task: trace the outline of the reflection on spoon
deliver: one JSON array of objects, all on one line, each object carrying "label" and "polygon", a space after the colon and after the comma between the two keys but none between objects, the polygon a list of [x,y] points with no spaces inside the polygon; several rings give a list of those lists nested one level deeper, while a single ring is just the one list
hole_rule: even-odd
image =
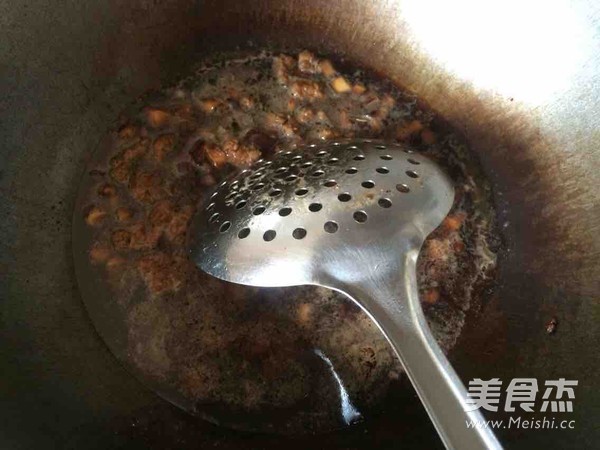
[{"label": "reflection on spoon", "polygon": [[342,416],[347,426],[348,425],[361,418],[361,414],[352,403],[348,394],[340,378],[334,368],[329,358],[319,349],[314,349],[315,354],[321,358],[326,363],[339,387],[340,394],[341,410]]}]

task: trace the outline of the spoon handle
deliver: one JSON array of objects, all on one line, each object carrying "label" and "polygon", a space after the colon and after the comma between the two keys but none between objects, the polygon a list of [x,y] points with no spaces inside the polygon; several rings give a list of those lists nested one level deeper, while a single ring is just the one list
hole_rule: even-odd
[{"label": "spoon handle", "polygon": [[490,429],[476,426],[468,427],[467,423],[482,423],[486,420],[479,411],[465,411],[464,404],[467,392],[463,384],[434,338],[424,317],[418,295],[416,276],[416,252],[407,253],[400,271],[401,277],[370,277],[357,284],[338,286],[338,289],[345,293],[365,309],[377,324],[393,347],[445,446],[450,449],[466,450],[475,449],[502,449],[501,445]]}]

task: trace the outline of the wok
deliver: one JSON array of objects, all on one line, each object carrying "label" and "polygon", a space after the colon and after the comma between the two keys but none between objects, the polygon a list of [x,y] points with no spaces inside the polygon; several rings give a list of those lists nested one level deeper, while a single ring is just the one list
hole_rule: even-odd
[{"label": "wok", "polygon": [[[599,330],[600,228],[597,174],[600,167],[600,8],[596,1],[578,0],[543,3],[535,0],[480,3],[461,1],[251,1],[94,1],[66,2],[46,1],[3,3],[0,36],[2,68],[0,181],[1,285],[2,311],[1,444],[3,448],[204,448],[214,446],[221,448],[429,448],[441,445],[414,393],[399,399],[398,411],[348,429],[317,436],[282,437],[231,431],[194,418],[154,395],[119,365],[94,330],[81,301],[74,275],[71,244],[71,220],[78,182],[90,155],[121,109],[145,91],[175,81],[202,58],[228,50],[249,48],[305,48],[339,57],[381,73],[416,94],[464,134],[491,181],[505,246],[499,260],[498,286],[479,311],[472,311],[460,341],[449,356],[463,379],[527,377],[542,380],[562,378],[579,380],[572,418],[577,422],[574,430],[498,430],[507,448],[592,448],[600,438],[597,424],[600,417]],[[547,335],[545,324],[552,319],[559,321],[555,335]]]}]

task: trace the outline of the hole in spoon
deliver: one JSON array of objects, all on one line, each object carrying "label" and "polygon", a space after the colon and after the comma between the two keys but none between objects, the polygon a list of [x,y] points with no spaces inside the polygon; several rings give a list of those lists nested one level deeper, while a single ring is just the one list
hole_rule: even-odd
[{"label": "hole in spoon", "polygon": [[375,185],[375,183],[369,180],[362,182],[361,185],[364,188],[369,189],[374,187]]},{"label": "hole in spoon", "polygon": [[299,240],[304,238],[307,234],[307,231],[303,228],[297,228],[293,231],[292,235],[294,238]]},{"label": "hole in spoon", "polygon": [[328,233],[336,233],[339,227],[337,223],[333,221],[327,221],[324,225],[324,230]]},{"label": "hole in spoon", "polygon": [[386,198],[382,198],[378,200],[378,205],[383,208],[390,208],[392,205],[392,203],[390,199]]},{"label": "hole in spoon", "polygon": [[263,235],[263,239],[264,241],[269,242],[275,239],[276,235],[276,231],[274,230],[267,230]]},{"label": "hole in spoon", "polygon": [[353,217],[356,222],[360,223],[364,223],[367,221],[368,217],[365,211],[357,211],[353,213]]}]

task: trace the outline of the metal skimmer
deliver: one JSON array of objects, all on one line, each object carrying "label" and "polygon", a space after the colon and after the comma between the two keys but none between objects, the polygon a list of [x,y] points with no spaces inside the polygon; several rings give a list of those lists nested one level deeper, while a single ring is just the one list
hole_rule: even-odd
[{"label": "metal skimmer", "polygon": [[324,286],[345,293],[367,311],[391,343],[446,446],[460,449],[501,448],[490,430],[467,428],[466,421],[484,420],[478,411],[464,411],[465,388],[432,336],[424,318],[418,296],[415,267],[419,250],[426,237],[442,222],[453,204],[454,190],[450,181],[437,165],[425,157],[411,152],[406,146],[366,140],[347,140],[314,145],[276,154],[272,161],[258,161],[252,168],[221,184],[196,216],[191,235],[191,256],[201,269],[217,278],[240,284],[266,287],[304,285]]}]

